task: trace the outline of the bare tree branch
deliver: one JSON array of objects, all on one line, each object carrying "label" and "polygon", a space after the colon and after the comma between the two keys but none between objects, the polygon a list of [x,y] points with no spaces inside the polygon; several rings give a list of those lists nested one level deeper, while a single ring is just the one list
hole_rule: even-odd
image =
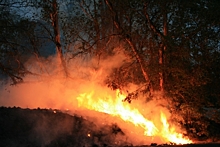
[{"label": "bare tree branch", "polygon": [[121,34],[132,50],[139,64],[143,75],[148,85],[150,92],[150,96],[153,92],[153,88],[147,72],[144,66],[144,62],[140,55],[139,54],[136,48],[135,47],[135,46],[131,40],[130,36],[129,35],[125,33],[118,20],[118,16],[109,0],[105,0],[106,3],[112,13],[114,24],[115,26]]}]

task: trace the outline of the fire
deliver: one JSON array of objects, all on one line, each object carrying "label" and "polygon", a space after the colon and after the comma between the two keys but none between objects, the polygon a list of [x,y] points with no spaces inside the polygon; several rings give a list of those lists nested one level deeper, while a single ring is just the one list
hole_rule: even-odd
[{"label": "fire", "polygon": [[175,132],[175,128],[173,126],[170,130],[170,128],[165,115],[161,112],[161,121],[163,125],[163,128],[161,132],[161,136],[162,136],[168,140],[168,141],[178,144],[188,144],[193,142],[187,138],[184,138],[182,134],[178,133]]},{"label": "fire", "polygon": [[[99,112],[103,112],[111,115],[120,117],[124,121],[132,123],[136,126],[138,126],[144,129],[143,135],[148,136],[153,136],[151,137],[157,136],[162,137],[166,142],[170,142],[178,144],[183,144],[192,143],[192,141],[186,138],[184,138],[182,134],[179,134],[175,132],[175,128],[170,128],[170,126],[165,115],[161,111],[161,123],[162,127],[161,126],[157,128],[154,123],[154,122],[149,120],[142,115],[138,109],[130,107],[130,104],[121,101],[124,100],[126,96],[122,94],[121,94],[119,90],[117,90],[116,93],[116,98],[114,99],[110,96],[107,95],[104,99],[99,97],[94,98],[94,90],[90,93],[86,93],[80,94],[77,98],[78,102],[78,106],[86,108],[90,110],[94,110]],[[162,128],[162,129],[163,130],[159,130],[158,128]]]}]

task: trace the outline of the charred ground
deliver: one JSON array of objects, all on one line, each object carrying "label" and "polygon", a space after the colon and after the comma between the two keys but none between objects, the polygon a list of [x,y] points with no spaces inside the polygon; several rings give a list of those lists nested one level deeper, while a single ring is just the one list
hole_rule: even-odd
[{"label": "charred ground", "polygon": [[[24,109],[16,107],[10,108],[0,107],[0,147],[43,147],[65,147],[98,146],[118,146],[119,142],[116,138],[119,136],[123,136],[124,134],[117,124],[98,126],[92,122],[83,118],[79,116],[73,116],[63,112],[57,110],[47,109]],[[119,144],[130,145],[125,142],[121,142]]]},{"label": "charred ground", "polygon": [[[46,109],[23,109],[18,107],[8,108],[4,107],[0,107],[0,146],[3,147],[85,147],[108,147],[121,146],[125,147],[134,146],[128,141],[130,140],[124,141],[120,139],[126,136],[123,131],[115,124],[99,126],[98,127],[95,123],[80,116],[74,115],[74,116],[58,110]],[[210,146],[215,147],[220,146],[220,144],[193,144],[189,145],[182,145],[182,147],[206,147]],[[141,147],[146,147],[151,145],[142,145]],[[151,146],[160,146],[152,143]],[[165,146],[170,146],[168,145],[162,145]],[[174,147],[176,145],[171,145]]]}]

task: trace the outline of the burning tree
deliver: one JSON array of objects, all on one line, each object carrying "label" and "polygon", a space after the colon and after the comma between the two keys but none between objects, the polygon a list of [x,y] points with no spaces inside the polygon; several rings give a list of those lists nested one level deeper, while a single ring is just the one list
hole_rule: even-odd
[{"label": "burning tree", "polygon": [[[114,90],[120,90],[119,95],[125,92],[127,96],[122,96],[124,101],[132,102],[135,98],[143,98],[144,103],[155,101],[162,101],[161,105],[167,109],[173,115],[170,117],[172,121],[177,122],[187,129],[187,133],[197,137],[200,136],[208,136],[206,130],[209,122],[204,114],[205,108],[209,107],[219,108],[219,72],[218,67],[219,59],[219,23],[218,18],[219,2],[215,1],[209,2],[202,0],[187,2],[173,0],[169,1],[153,1],[149,0],[143,1],[129,0],[94,0],[90,1],[84,0],[67,1],[49,0],[40,0],[34,7],[40,10],[40,17],[33,18],[34,21],[27,20],[28,24],[32,22],[34,23],[28,29],[18,33],[16,29],[10,30],[14,33],[20,34],[29,32],[27,36],[33,48],[34,53],[39,56],[40,46],[34,45],[43,37],[38,34],[34,36],[29,33],[33,31],[35,35],[37,29],[46,33],[46,38],[42,39],[41,45],[44,46],[42,42],[49,41],[56,50],[59,62],[66,76],[73,80],[76,76],[70,71],[77,69],[72,67],[78,62],[74,62],[79,56],[92,64],[92,71],[86,72],[85,75],[94,75],[101,79],[102,84]],[[0,47],[7,52],[1,53],[3,62],[7,58],[14,59],[15,63],[20,63],[21,59],[17,58],[16,50],[7,49],[3,46]],[[12,70],[11,73],[2,61],[0,67],[3,72],[12,78],[12,80],[19,79],[20,70]],[[82,104],[86,98],[90,101],[92,93],[83,93],[75,95]],[[134,90],[126,92],[129,84],[137,85]],[[94,103],[86,105],[86,107],[98,111]],[[163,125],[168,127],[166,118],[163,118],[161,113]],[[112,65],[110,70],[106,59],[111,59]],[[4,19],[1,14],[2,22],[10,22],[10,19]],[[22,66],[18,69],[26,70],[29,67]],[[97,103],[101,101],[106,107],[111,108],[103,101],[99,100]],[[100,112],[112,113],[104,109]],[[103,68],[106,74],[100,74]],[[138,125],[145,126],[145,118],[143,123]],[[113,109],[119,113],[121,109]],[[3,44],[8,44],[7,39]],[[84,69],[84,64],[79,66]],[[13,65],[9,69],[15,69]],[[10,56],[9,51],[14,54]],[[15,39],[16,34],[11,38]],[[16,22],[16,26],[21,22]],[[23,51],[27,54],[27,49]],[[30,6],[28,2],[26,6]],[[1,40],[5,40],[3,36]],[[89,80],[94,78],[91,76]],[[7,16],[12,15],[8,13]],[[1,31],[5,33],[3,29]]]},{"label": "burning tree", "polygon": [[[77,1],[81,8],[79,17],[74,17],[74,22],[86,22],[84,28],[87,31],[83,32],[86,37],[82,37],[80,32],[77,34],[82,44],[79,48],[81,51],[77,53],[88,53],[97,55],[106,58],[106,53],[110,55],[113,48],[118,45],[123,46],[123,51],[126,55],[128,60],[118,68],[115,68],[113,73],[106,81],[108,86],[114,89],[122,89],[129,83],[133,83],[141,85],[138,89],[128,94],[125,99],[130,102],[140,94],[144,94],[147,100],[154,98],[160,91],[160,98],[165,99],[169,104],[165,106],[174,114],[177,114],[172,116],[174,120],[176,119],[189,129],[194,129],[194,126],[200,126],[201,130],[189,131],[201,136],[206,134],[205,130],[207,125],[203,125],[202,117],[204,113],[203,108],[213,106],[219,108],[209,98],[212,94],[206,92],[207,84],[211,84],[213,80],[211,76],[206,76],[209,70],[214,64],[206,61],[207,58],[212,58],[214,54],[218,54],[219,42],[215,39],[219,37],[219,25],[215,15],[210,16],[218,9],[214,1],[209,3],[202,0],[188,3],[176,1],[163,2],[157,1],[116,1],[112,0],[94,1]],[[175,116],[182,113],[183,119]],[[218,61],[213,58],[216,65]],[[77,27],[73,29],[77,30]]]}]

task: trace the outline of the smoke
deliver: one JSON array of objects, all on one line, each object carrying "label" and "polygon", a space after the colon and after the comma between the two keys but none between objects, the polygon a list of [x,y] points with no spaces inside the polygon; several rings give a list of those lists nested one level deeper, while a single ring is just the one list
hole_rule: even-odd
[{"label": "smoke", "polygon": [[[116,123],[120,125],[120,127],[127,136],[120,139],[125,139],[129,140],[134,144],[142,144],[151,143],[153,139],[139,134],[142,130],[138,130],[137,127],[123,121],[121,119],[104,114],[97,114],[97,112],[86,110],[78,107],[77,97],[83,93],[90,93],[91,91],[95,92],[94,96],[104,97],[107,95],[115,96],[115,92],[104,85],[104,82],[107,76],[111,73],[113,69],[118,67],[128,60],[121,50],[116,48],[116,53],[112,56],[106,57],[105,59],[93,58],[87,56],[81,57],[77,57],[68,61],[67,66],[69,74],[69,78],[64,76],[62,67],[58,66],[57,56],[51,56],[47,58],[43,58],[37,59],[33,56],[27,61],[26,66],[33,74],[29,75],[24,78],[24,83],[12,86],[8,84],[2,86],[0,92],[0,105],[3,106],[11,107],[15,106],[23,108],[47,108],[63,110],[67,110],[72,113],[84,116],[86,118],[91,118],[95,122],[101,124],[105,123],[106,124]],[[160,106],[160,104],[165,102],[152,101],[148,103],[144,102],[145,98],[141,98],[131,103],[133,108],[138,108],[140,112],[150,120],[158,122],[160,115],[160,110],[169,115],[167,110]],[[134,90],[136,86],[131,84],[132,85],[128,85],[128,89]],[[41,128],[37,128],[35,129],[41,132]],[[162,142],[158,140],[154,138],[154,141]]]},{"label": "smoke", "polygon": [[45,108],[68,109],[72,109],[77,106],[76,97],[81,93],[88,92],[92,92],[89,90],[94,90],[98,91],[102,89],[106,90],[107,88],[104,87],[103,82],[105,80],[106,76],[110,74],[112,68],[118,67],[122,64],[125,57],[122,53],[118,53],[111,57],[109,57],[103,60],[100,60],[96,58],[92,58],[87,56],[75,58],[71,60],[67,63],[68,72],[70,73],[69,77],[65,77],[63,74],[63,69],[58,64],[57,60],[57,56],[51,56],[47,58],[43,58],[37,59],[32,57],[27,61],[26,66],[33,74],[24,77],[24,82],[20,84],[11,86],[11,84],[1,85],[0,98],[0,105],[5,106],[18,106],[24,108]]}]

